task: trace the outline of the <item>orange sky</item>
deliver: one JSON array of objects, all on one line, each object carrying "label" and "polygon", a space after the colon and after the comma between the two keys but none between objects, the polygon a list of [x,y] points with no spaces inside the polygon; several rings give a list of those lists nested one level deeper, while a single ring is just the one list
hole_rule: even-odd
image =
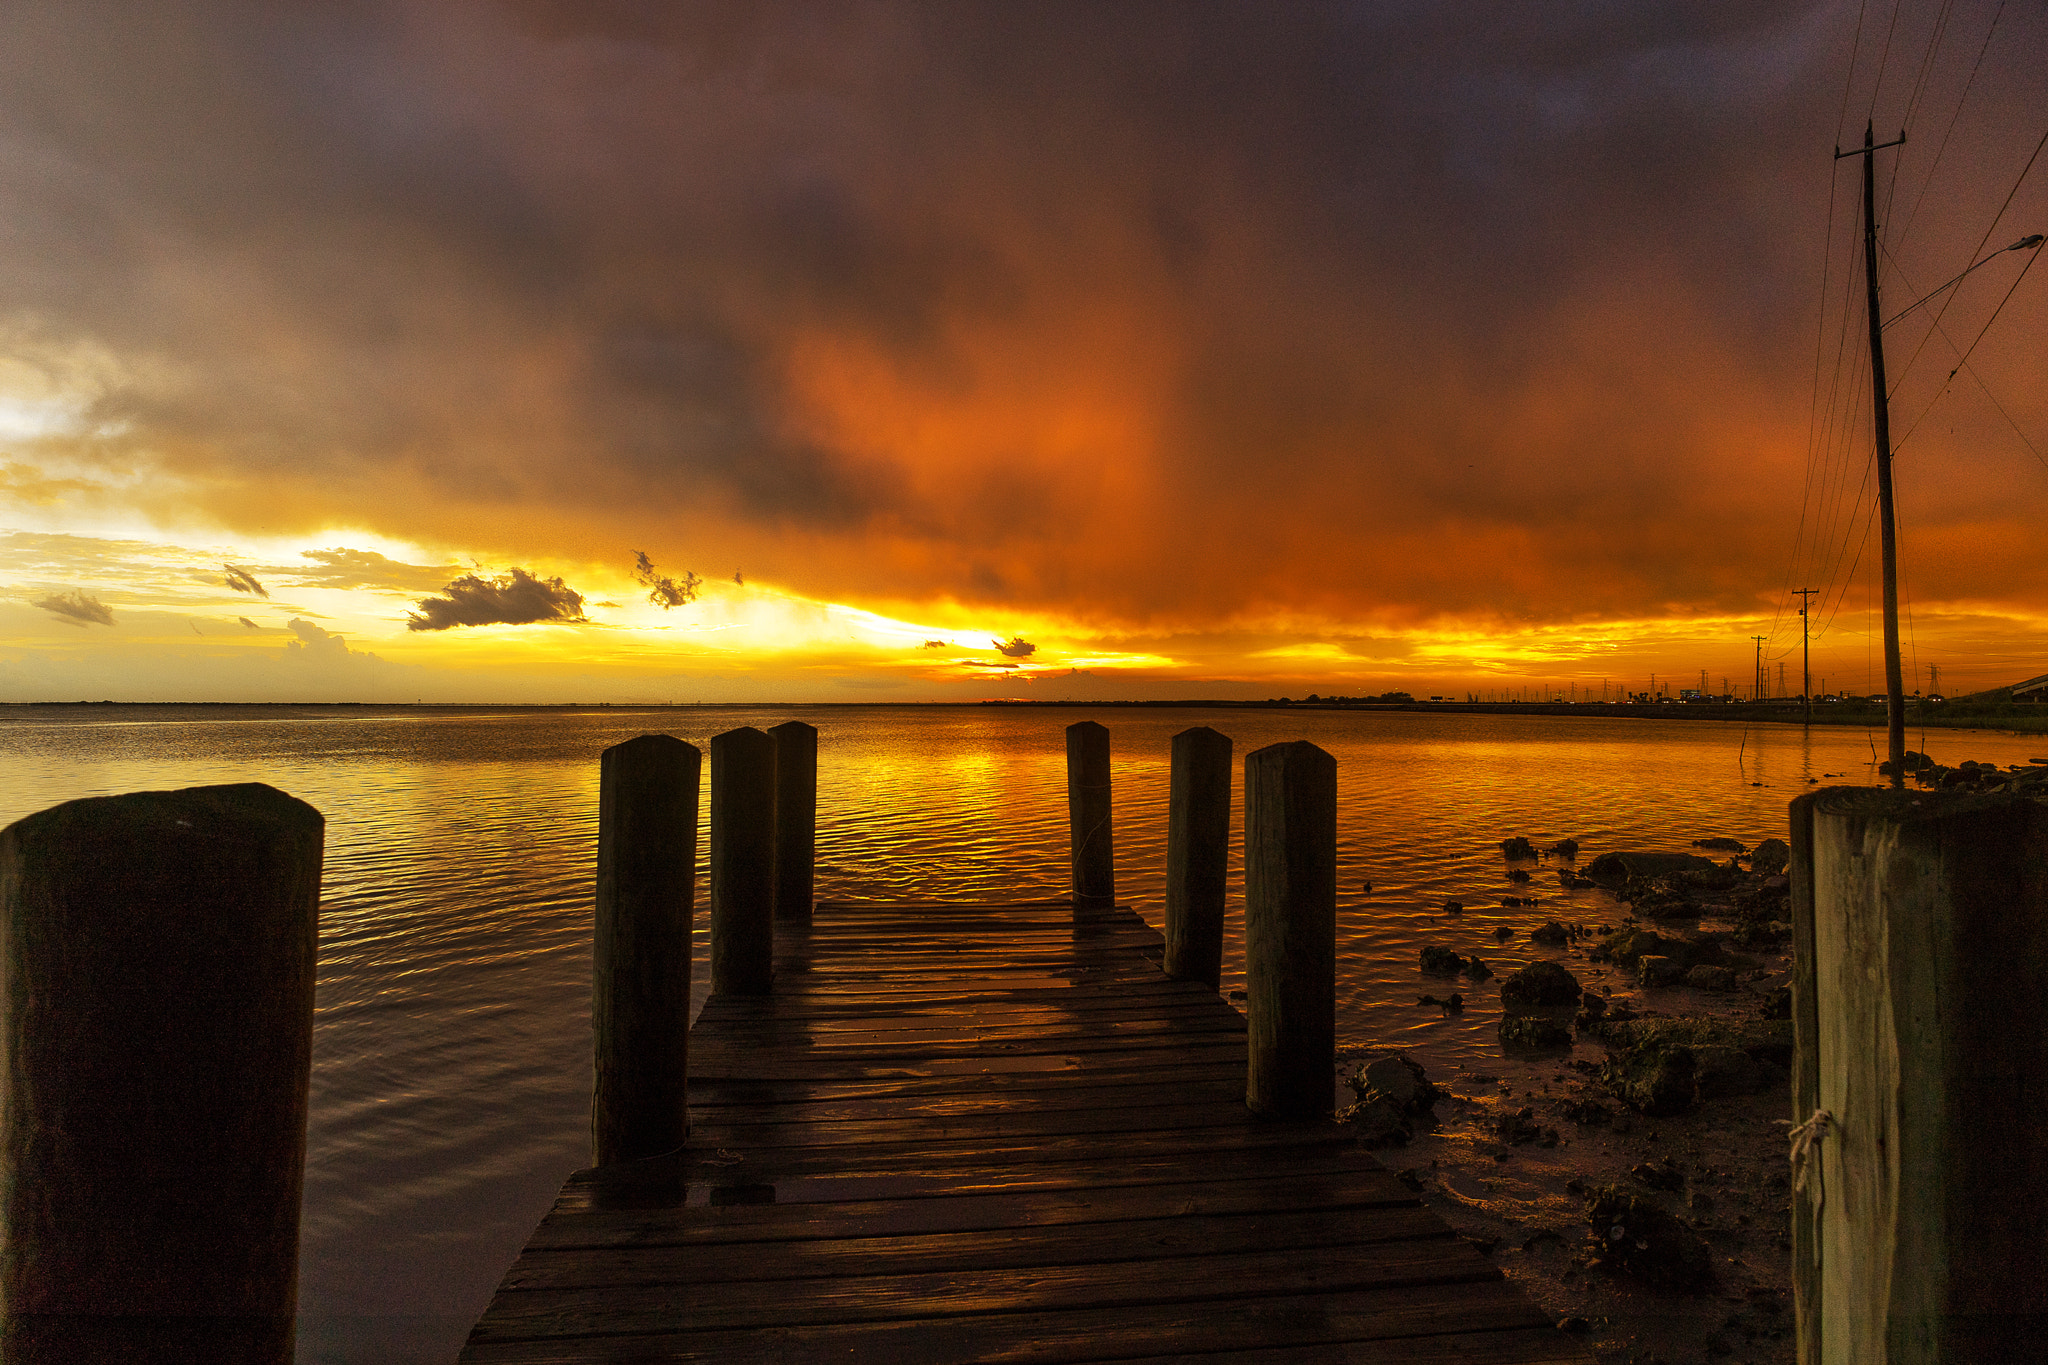
[{"label": "orange sky", "polygon": [[[1879,155],[1887,314],[2047,220],[2048,72],[2048,13],[2035,6],[1903,4],[1885,42],[1852,5],[1575,3],[1499,12],[1309,4],[360,4],[307,11],[200,3],[17,6],[0,19],[0,699],[718,700],[1451,694],[1750,682],[1755,634],[1797,687],[1799,624],[1787,589],[1819,586],[1816,686],[1879,688],[1856,162],[1830,158],[1870,117],[1907,147]],[[1889,329],[1912,687],[1935,665],[1950,694],[2048,671],[2048,274],[2016,251]],[[643,550],[659,576],[702,582],[662,604],[633,572]]]}]

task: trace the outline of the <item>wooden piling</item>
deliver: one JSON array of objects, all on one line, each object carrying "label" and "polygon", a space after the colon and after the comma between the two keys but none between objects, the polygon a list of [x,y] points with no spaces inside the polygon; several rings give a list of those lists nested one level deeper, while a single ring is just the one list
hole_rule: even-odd
[{"label": "wooden piling", "polygon": [[2048,1073],[2048,807],[2025,797],[1836,788],[1802,797],[1792,804],[1794,916],[1795,1124],[1827,1114],[1806,1157],[1793,1212],[1795,1294],[1802,1362],[2004,1361],[2037,1357],[2048,1287],[2048,1242],[2041,1235],[2041,1209],[2048,1204],[2048,1091],[2040,1079]]},{"label": "wooden piling", "polygon": [[774,915],[777,920],[809,923],[813,914],[817,776],[817,730],[805,722],[790,720],[768,730],[774,744],[775,774],[774,862]]},{"label": "wooden piling", "polygon": [[24,818],[0,833],[0,1015],[5,1027],[0,1120],[0,1354],[11,1365],[107,1360],[272,1365],[292,1359],[324,821],[312,807],[266,785],[243,784],[76,800]]},{"label": "wooden piling", "polygon": [[1180,732],[1172,740],[1167,847],[1167,881],[1165,901],[1164,969],[1169,978],[1198,981],[1219,989],[1229,842],[1232,740],[1205,725]]},{"label": "wooden piling", "polygon": [[1109,731],[1097,722],[1083,721],[1066,727],[1073,903],[1076,910],[1109,908],[1115,904]]},{"label": "wooden piling", "polygon": [[592,1165],[601,1166],[661,1154],[682,1147],[688,1131],[686,1087],[691,981],[691,938],[701,756],[695,747],[667,735],[644,735],[605,750],[601,757],[599,839],[593,955],[592,1017],[595,1070],[591,1123]]},{"label": "wooden piling", "polygon": [[1336,764],[1330,754],[1303,740],[1258,749],[1246,758],[1245,791],[1246,925],[1248,1048],[1246,1103],[1256,1113],[1273,1117],[1305,1117],[1329,1113],[1333,1103],[1335,1053],[1335,898]]},{"label": "wooden piling", "polygon": [[766,995],[772,990],[773,955],[775,778],[775,741],[754,727],[741,727],[711,739],[710,881],[713,994]]}]

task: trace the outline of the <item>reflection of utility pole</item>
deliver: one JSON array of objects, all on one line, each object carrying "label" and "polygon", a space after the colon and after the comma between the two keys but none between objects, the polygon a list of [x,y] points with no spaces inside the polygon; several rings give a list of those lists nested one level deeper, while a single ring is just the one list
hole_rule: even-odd
[{"label": "reflection of utility pole", "polygon": [[1756,642],[1756,659],[1754,669],[1752,695],[1753,702],[1760,702],[1763,698],[1765,683],[1765,672],[1761,654],[1762,647],[1767,637],[1763,636],[1755,636],[1751,638]]},{"label": "reflection of utility pole", "polygon": [[1808,610],[1811,597],[1818,594],[1818,589],[1800,589],[1791,591],[1802,596],[1802,604],[1799,610],[1802,626],[1802,655],[1803,659],[1802,694],[1804,709],[1803,724],[1810,726],[1812,717],[1811,704],[1810,641]]}]

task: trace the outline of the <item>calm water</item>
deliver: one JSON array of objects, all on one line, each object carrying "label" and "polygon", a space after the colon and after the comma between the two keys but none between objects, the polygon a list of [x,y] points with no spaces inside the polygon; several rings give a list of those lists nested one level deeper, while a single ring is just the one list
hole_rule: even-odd
[{"label": "calm water", "polygon": [[[1587,857],[1613,847],[1679,847],[1702,836],[1782,837],[1786,802],[1816,777],[1873,782],[1871,736],[1860,730],[1573,718],[1156,710],[753,708],[442,713],[324,708],[26,707],[0,712],[0,742],[9,775],[0,824],[72,797],[233,781],[266,781],[314,804],[328,819],[302,1265],[300,1360],[316,1362],[447,1362],[565,1177],[587,1155],[589,938],[600,750],[634,734],[665,731],[703,747],[715,732],[801,717],[819,728],[819,896],[1036,897],[1063,894],[1066,850],[1063,726],[1090,717],[1112,728],[1119,894],[1156,925],[1161,919],[1169,737],[1204,723],[1232,735],[1238,759],[1264,743],[1307,738],[1337,757],[1340,801],[1340,1042],[1408,1047],[1432,1067],[1499,1062],[1493,1011],[1482,1001],[1455,1019],[1418,1007],[1417,945],[1430,941],[1481,954],[1501,972],[1541,955],[1520,933],[1549,918],[1612,920],[1604,892],[1563,892],[1546,868],[1527,888],[1507,884],[1497,842],[1519,832],[1541,843],[1573,835]],[[1943,760],[2023,761],[2045,741],[1975,732],[1915,743]],[[1224,986],[1243,985],[1234,887]],[[1540,895],[1536,909],[1500,910],[1507,893]],[[1455,919],[1436,908],[1449,896],[1472,907]],[[1503,923],[1519,932],[1505,947],[1492,934]]]}]

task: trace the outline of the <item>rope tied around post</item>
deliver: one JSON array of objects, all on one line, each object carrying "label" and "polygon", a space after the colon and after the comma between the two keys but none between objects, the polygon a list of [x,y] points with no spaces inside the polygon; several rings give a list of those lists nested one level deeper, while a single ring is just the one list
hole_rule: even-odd
[{"label": "rope tied around post", "polygon": [[[1824,1202],[1824,1190],[1818,1179],[1818,1146],[1834,1126],[1834,1117],[1828,1110],[1816,1108],[1805,1122],[1789,1128],[1788,1136],[1790,1144],[1789,1157],[1793,1170],[1793,1185],[1795,1192],[1804,1193],[1810,1171],[1816,1176],[1816,1191],[1813,1197],[1814,1206],[1817,1211]],[[1790,1119],[1775,1122],[1790,1125]]]}]

